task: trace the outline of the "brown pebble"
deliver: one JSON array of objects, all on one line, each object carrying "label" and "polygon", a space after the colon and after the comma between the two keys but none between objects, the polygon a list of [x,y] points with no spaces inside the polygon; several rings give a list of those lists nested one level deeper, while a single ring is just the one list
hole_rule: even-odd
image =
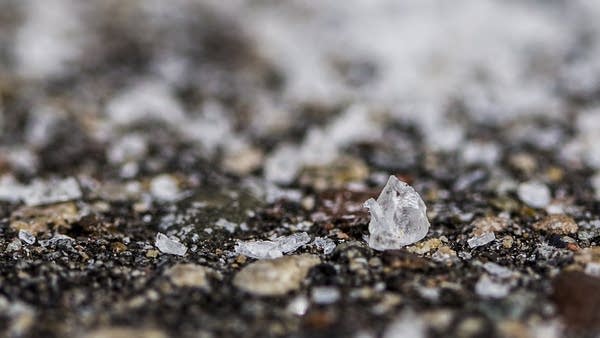
[{"label": "brown pebble", "polygon": [[578,226],[576,222],[570,217],[566,215],[560,214],[548,216],[537,222],[533,224],[533,228],[537,230],[555,234],[564,235],[576,233],[578,230]]},{"label": "brown pebble", "polygon": [[428,259],[424,258],[412,253],[410,253],[404,250],[389,250],[384,252],[382,258],[385,265],[394,269],[398,269],[421,270],[426,269],[429,265],[430,261]]},{"label": "brown pebble", "polygon": [[472,234],[476,236],[480,236],[486,233],[491,232],[500,232],[505,230],[510,224],[510,220],[506,218],[493,216],[489,216],[483,217],[478,218],[471,223],[473,227]]},{"label": "brown pebble", "polygon": [[115,242],[113,243],[112,243],[111,247],[113,251],[113,252],[120,253],[126,250],[127,250],[127,246],[123,243],[119,242]]},{"label": "brown pebble", "polygon": [[576,271],[567,271],[559,274],[553,282],[553,289],[552,300],[556,303],[557,310],[564,319],[565,324],[573,328],[596,329],[600,328],[600,278],[590,276],[582,272]]}]

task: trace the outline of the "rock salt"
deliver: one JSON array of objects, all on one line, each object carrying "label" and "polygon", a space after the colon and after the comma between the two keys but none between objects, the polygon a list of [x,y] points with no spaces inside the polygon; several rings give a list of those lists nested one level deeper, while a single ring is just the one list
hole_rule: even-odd
[{"label": "rock salt", "polygon": [[377,250],[383,250],[398,249],[418,241],[425,237],[428,231],[430,225],[426,213],[426,207],[423,201],[416,191],[410,186],[404,182],[400,181],[394,176],[390,176],[386,185],[377,200],[371,198],[365,202],[365,207],[368,208],[371,215],[371,220],[369,226],[369,246]]},{"label": "rock salt", "polygon": [[276,238],[272,240],[264,241],[252,241],[238,242],[235,247],[235,253],[258,259],[272,259],[280,257],[285,253],[293,252],[302,246],[310,242],[310,236],[305,232],[300,233],[296,233],[289,236],[284,236]]},{"label": "rock salt", "polygon": [[331,253],[335,250],[336,246],[335,242],[329,238],[315,237],[313,244],[318,248],[322,250],[325,255],[327,255]]},{"label": "rock salt", "polygon": [[162,252],[167,254],[171,254],[175,255],[184,256],[188,248],[183,244],[177,241],[171,239],[166,235],[161,233],[157,233],[155,241],[155,246]]},{"label": "rock salt", "polygon": [[470,248],[474,248],[485,245],[495,240],[495,236],[493,232],[488,232],[479,236],[475,236],[469,239],[467,242]]},{"label": "rock salt", "polygon": [[529,182],[524,182],[519,185],[517,191],[519,198],[525,203],[534,208],[544,208],[550,203],[551,199],[551,193],[549,188],[544,184],[540,182],[534,181],[527,181]]},{"label": "rock salt", "polygon": [[223,218],[220,218],[215,224],[216,226],[224,229],[230,233],[234,233],[236,229],[237,225],[238,224],[229,221]]},{"label": "rock salt", "polygon": [[31,245],[35,243],[36,239],[36,237],[29,232],[25,230],[21,229],[20,231],[19,229],[18,235],[19,239],[24,242]]}]

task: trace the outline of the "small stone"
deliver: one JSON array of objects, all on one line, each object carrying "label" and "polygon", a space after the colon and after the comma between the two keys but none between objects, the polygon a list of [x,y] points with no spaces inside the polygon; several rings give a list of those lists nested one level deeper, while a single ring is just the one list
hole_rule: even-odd
[{"label": "small stone", "polygon": [[510,286],[505,284],[501,284],[494,281],[486,274],[483,274],[480,278],[476,284],[475,291],[479,296],[487,298],[495,298],[497,299],[506,297],[509,294]]},{"label": "small stone", "polygon": [[36,237],[27,231],[22,229],[18,231],[18,236],[20,240],[30,245],[34,244],[36,241]]},{"label": "small stone", "polygon": [[485,245],[495,240],[495,236],[493,232],[488,232],[478,236],[473,237],[469,239],[468,239],[467,243],[470,248],[474,248]]},{"label": "small stone", "polygon": [[150,183],[150,192],[154,198],[160,201],[166,202],[170,202],[175,201],[181,196],[177,181],[173,176],[166,174],[155,176]]},{"label": "small stone", "polygon": [[336,247],[336,245],[334,241],[328,238],[319,237],[315,237],[313,244],[318,248],[322,250],[325,255],[328,255],[334,251]]},{"label": "small stone", "polygon": [[167,254],[171,254],[180,256],[184,256],[188,248],[183,244],[177,241],[171,239],[167,236],[161,233],[157,233],[155,242],[155,246],[162,252]]},{"label": "small stone", "polygon": [[510,220],[506,218],[502,217],[490,216],[485,217],[481,217],[474,220],[470,225],[473,226],[472,234],[476,236],[480,236],[486,233],[491,232],[501,232],[506,230],[510,224]]},{"label": "small stone", "polygon": [[176,264],[165,271],[164,275],[169,277],[173,284],[178,287],[190,287],[204,289],[209,289],[209,283],[208,276],[214,272],[211,269],[200,265],[192,264]]},{"label": "small stone", "polygon": [[442,245],[442,241],[437,238],[433,238],[426,241],[418,243],[414,245],[407,247],[407,251],[421,255],[429,253],[431,251],[436,249]]},{"label": "small stone", "polygon": [[165,338],[168,336],[161,331],[154,329],[150,329],[137,327],[133,328],[123,327],[106,327],[93,330],[82,336],[85,338]]},{"label": "small stone", "polygon": [[223,159],[222,165],[225,170],[231,173],[241,176],[249,174],[260,167],[264,160],[264,154],[260,148],[246,147],[238,150],[226,152]]},{"label": "small stone", "polygon": [[244,255],[252,258],[261,259],[271,259],[281,257],[285,253],[289,253],[294,251],[310,242],[310,236],[305,232],[300,233],[296,233],[289,236],[284,236],[276,238],[272,240],[262,241],[241,241],[236,243],[235,250],[236,254]]},{"label": "small stone", "polygon": [[518,195],[521,200],[525,203],[534,208],[544,208],[550,203],[551,199],[551,193],[549,188],[544,184],[540,182],[534,181],[529,181],[520,184],[517,190]]},{"label": "small stone", "polygon": [[533,224],[533,228],[537,230],[560,235],[564,235],[577,233],[578,229],[577,223],[570,217],[566,215],[562,214],[556,214],[548,216],[537,222]]},{"label": "small stone", "polygon": [[394,176],[391,176],[377,200],[371,198],[365,202],[365,207],[368,208],[371,215],[371,220],[369,224],[369,246],[376,250],[385,250],[398,249],[421,240],[426,236],[430,225],[426,213],[426,207],[423,201],[417,192],[410,186],[404,182],[400,181]]},{"label": "small stone", "polygon": [[236,274],[233,280],[233,284],[238,288],[249,293],[262,296],[274,296],[283,295],[294,290],[299,289],[310,269],[314,266],[320,263],[320,259],[314,255],[303,254],[305,255],[287,256],[269,260],[263,260],[254,262],[246,266]]},{"label": "small stone", "polygon": [[158,250],[155,250],[151,249],[153,250],[148,250],[146,253],[146,257],[151,258],[156,258],[158,256],[159,252]]},{"label": "small stone", "polygon": [[119,253],[123,252],[127,250],[127,246],[124,243],[120,242],[116,242],[112,243],[111,247],[114,253]]},{"label": "small stone", "polygon": [[12,213],[10,219],[11,220],[10,227],[14,230],[24,230],[34,235],[49,231],[49,223],[56,229],[69,229],[73,223],[80,219],[79,213],[76,205],[72,202],[67,202],[46,206],[30,207],[26,206],[19,208]]},{"label": "small stone", "polygon": [[316,287],[312,289],[311,294],[312,301],[318,304],[324,305],[328,304],[332,304],[338,301],[340,297],[340,292],[338,288],[334,287],[326,286]]}]

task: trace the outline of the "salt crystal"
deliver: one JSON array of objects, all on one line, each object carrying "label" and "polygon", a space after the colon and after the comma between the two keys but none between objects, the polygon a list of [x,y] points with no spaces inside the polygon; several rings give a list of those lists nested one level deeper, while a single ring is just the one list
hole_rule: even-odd
[{"label": "salt crystal", "polygon": [[238,242],[235,247],[235,253],[258,259],[272,259],[280,257],[285,253],[293,252],[302,246],[310,242],[310,236],[305,232],[297,233],[287,236],[280,237],[267,241],[252,241]]},{"label": "salt crystal", "polygon": [[78,199],[82,197],[82,193],[76,179],[72,178],[68,178],[61,180],[52,180],[46,181],[36,180],[23,191],[22,198],[26,205],[31,206],[35,206],[47,204],[50,204]]},{"label": "salt crystal", "polygon": [[20,240],[21,239],[15,238],[6,246],[6,251],[9,252],[21,250],[22,244]]},{"label": "salt crystal", "polygon": [[31,245],[35,243],[36,239],[34,235],[33,235],[29,232],[25,230],[21,229],[18,234],[19,239],[24,242]]},{"label": "salt crystal", "polygon": [[177,241],[171,239],[167,236],[161,233],[157,233],[155,242],[155,246],[162,252],[167,254],[171,254],[175,255],[184,256],[188,248],[183,244]]},{"label": "salt crystal", "polygon": [[55,245],[56,245],[61,242],[66,243],[74,242],[76,240],[71,237],[63,234],[59,234],[57,233],[51,238],[47,240],[41,240],[40,239],[39,244],[44,247]]},{"label": "salt crystal", "polygon": [[180,193],[177,182],[172,176],[165,174],[153,178],[150,184],[150,191],[153,197],[161,201],[175,201],[180,197]]},{"label": "salt crystal", "polygon": [[475,285],[475,291],[479,296],[489,298],[503,298],[507,296],[510,290],[510,286],[505,284],[501,284],[494,281],[487,275],[483,274]]},{"label": "salt crystal", "polygon": [[473,248],[485,245],[495,240],[495,236],[493,232],[487,232],[479,236],[475,236],[469,239],[467,242],[470,248]]},{"label": "salt crystal", "polygon": [[0,178],[0,201],[14,202],[18,202],[23,194],[26,187],[20,184],[11,176],[6,175]]},{"label": "salt crystal", "polygon": [[540,182],[534,181],[527,181],[529,182],[524,182],[519,185],[517,191],[519,198],[524,202],[530,206],[536,208],[544,208],[550,203],[551,199],[551,193],[548,187],[544,184]]},{"label": "salt crystal", "polygon": [[418,241],[425,237],[428,231],[430,225],[426,213],[426,207],[423,201],[416,191],[410,186],[404,182],[400,181],[394,176],[390,176],[386,185],[377,200],[371,198],[365,202],[365,207],[368,208],[371,215],[371,220],[369,226],[369,246],[377,250],[383,250],[398,249]]},{"label": "salt crystal", "polygon": [[483,265],[483,267],[487,272],[500,278],[508,278],[512,276],[513,272],[509,269],[492,262],[488,262]]},{"label": "salt crystal", "polygon": [[327,255],[334,251],[336,247],[336,245],[334,241],[328,238],[316,237],[314,238],[313,244],[318,248],[322,250],[325,255]]},{"label": "salt crystal", "polygon": [[322,286],[320,287],[316,287],[312,289],[311,296],[312,300],[317,304],[332,304],[339,300],[340,296],[340,292],[338,288],[334,287],[326,286]]}]

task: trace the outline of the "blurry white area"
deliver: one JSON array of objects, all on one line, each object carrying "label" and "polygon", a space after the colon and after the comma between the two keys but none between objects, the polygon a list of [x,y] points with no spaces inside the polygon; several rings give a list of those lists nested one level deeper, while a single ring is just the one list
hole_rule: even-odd
[{"label": "blurry white area", "polygon": [[18,71],[23,77],[39,79],[65,75],[70,73],[70,64],[76,61],[81,55],[81,46],[85,37],[83,33],[84,27],[77,9],[78,2],[73,0],[46,0],[42,1],[26,0],[21,3],[25,10],[25,18],[16,35],[15,42],[14,57],[17,62]]},{"label": "blurry white area", "polygon": [[[556,89],[563,88],[567,93],[594,94],[600,86],[600,20],[600,2],[576,0],[558,4],[551,2],[408,0],[359,1],[266,1],[256,2],[207,0],[200,5],[192,0],[130,2],[127,7],[141,20],[127,23],[133,31],[162,32],[167,27],[185,27],[203,7],[205,12],[236,24],[253,51],[283,78],[281,93],[245,80],[252,68],[234,74],[246,102],[244,109],[250,114],[237,131],[234,127],[235,112],[208,99],[198,113],[185,106],[174,88],[188,79],[201,88],[218,92],[231,89],[219,79],[230,70],[207,67],[187,51],[191,41],[184,30],[177,34],[156,35],[148,49],[150,75],[126,79],[127,84],[108,95],[103,112],[117,126],[148,118],[164,121],[203,146],[210,157],[220,146],[235,152],[247,138],[275,130],[284,132],[295,124],[298,111],[308,104],[324,107],[350,107],[325,125],[307,130],[302,144],[278,145],[267,157],[266,178],[283,184],[290,181],[303,164],[333,161],[343,147],[355,142],[377,138],[381,129],[377,115],[382,112],[401,122],[415,123],[420,129],[428,146],[433,150],[450,151],[462,149],[467,135],[463,121],[449,113],[457,104],[470,120],[491,124],[504,123],[539,116],[566,122],[568,108]],[[23,20],[15,35],[14,62],[20,74],[28,78],[47,79],[70,75],[93,49],[88,45],[98,43],[97,27],[84,18],[98,5],[65,0],[20,2]],[[565,145],[564,158],[579,161],[600,169],[600,144],[597,131],[600,126],[600,110],[596,107],[585,107],[577,119],[577,127],[583,134]],[[500,156],[492,144],[467,143],[462,156],[469,162],[493,165]],[[529,133],[526,129],[520,136],[535,135],[530,142],[547,149],[560,143],[561,133],[551,129]],[[585,36],[585,49],[580,46]]]}]

